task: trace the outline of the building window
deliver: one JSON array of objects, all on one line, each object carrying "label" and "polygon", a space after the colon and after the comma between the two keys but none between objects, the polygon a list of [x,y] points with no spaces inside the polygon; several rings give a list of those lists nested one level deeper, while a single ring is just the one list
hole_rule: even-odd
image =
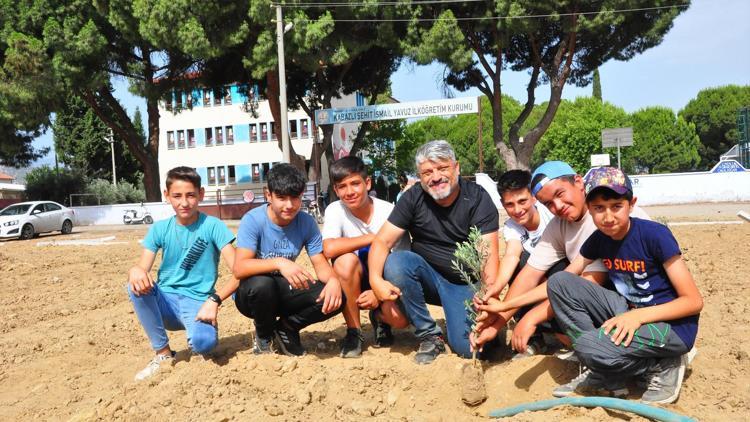
[{"label": "building window", "polygon": [[225,185],[226,183],[226,171],[224,166],[221,166],[217,168],[218,172],[218,185]]},{"label": "building window", "polygon": [[260,182],[261,181],[260,174],[260,165],[258,164],[252,164],[252,167],[251,182],[256,183]]},{"label": "building window", "polygon": [[309,120],[305,119],[304,119],[302,120],[301,121],[301,138],[308,138],[309,136]]},{"label": "building window", "polygon": [[260,140],[261,142],[268,141],[267,123],[261,123],[260,126],[261,127]]},{"label": "building window", "polygon": [[210,90],[206,89],[203,89],[203,105],[206,106],[210,106],[211,104],[211,95]]},{"label": "building window", "polygon": [[167,131],[167,146],[169,150],[171,150],[175,149],[175,142],[174,133],[173,131],[169,131],[168,133]]},{"label": "building window", "polygon": [[209,167],[208,170],[208,185],[215,185],[216,183],[216,168],[214,167]]},{"label": "building window", "polygon": [[186,145],[185,138],[185,132],[181,130],[182,131],[178,131],[178,149],[185,149]]},{"label": "building window", "polygon": [[223,131],[222,127],[215,127],[214,132],[215,130],[215,144],[218,145],[223,145]]},{"label": "building window", "polygon": [[210,128],[206,128],[205,130],[205,134],[206,146],[213,146],[213,138],[212,129]]},{"label": "building window", "polygon": [[258,140],[257,124],[251,124],[249,125],[250,137],[250,142],[257,142]]},{"label": "building window", "polygon": [[214,105],[221,105],[222,101],[223,94],[222,92],[222,88],[215,88],[213,93],[214,97]]},{"label": "building window", "polygon": [[233,145],[234,141],[233,128],[232,126],[227,126],[226,128],[225,126],[226,140],[226,144],[229,145]]},{"label": "building window", "polygon": [[196,148],[195,131],[192,129],[188,129],[187,132],[188,144],[188,148]]},{"label": "building window", "polygon": [[290,139],[297,139],[298,135],[297,126],[297,120],[290,120],[289,123],[290,135]]},{"label": "building window", "polygon": [[176,109],[182,109],[183,102],[182,101],[182,92],[178,91],[175,92],[176,102]]},{"label": "building window", "polygon": [[261,177],[261,181],[265,181],[270,170],[270,163],[264,163],[262,164]]},{"label": "building window", "polygon": [[186,94],[186,104],[187,108],[192,108],[193,102],[193,95],[192,91],[187,91]]},{"label": "building window", "polygon": [[270,122],[269,125],[270,126],[271,140],[277,140],[275,130],[274,122]]},{"label": "building window", "polygon": [[228,184],[235,184],[236,182],[236,178],[235,167],[234,165],[230,165],[229,167],[228,165]]},{"label": "building window", "polygon": [[224,98],[224,104],[227,105],[231,105],[232,103],[231,91],[230,87],[226,87],[225,89]]},{"label": "building window", "polygon": [[164,103],[165,108],[167,111],[171,111],[173,107],[172,106],[172,96],[170,92],[170,95],[167,96],[167,98],[165,98]]}]

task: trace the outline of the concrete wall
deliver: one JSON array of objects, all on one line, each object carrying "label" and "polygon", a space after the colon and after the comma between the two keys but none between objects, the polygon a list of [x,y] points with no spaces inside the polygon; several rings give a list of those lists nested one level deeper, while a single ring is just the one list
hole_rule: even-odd
[{"label": "concrete wall", "polygon": [[[72,207],[75,211],[76,215],[77,225],[96,225],[123,224],[123,216],[126,209],[137,209],[140,215],[140,204],[118,204],[116,205],[88,206],[76,207]],[[144,203],[144,205],[151,214],[152,218],[156,221],[170,217],[175,214],[170,204],[164,203]]]},{"label": "concrete wall", "polygon": [[638,199],[638,205],[654,205],[711,202],[721,202],[750,201],[750,171],[744,172],[720,173],[702,172],[631,176],[635,195]]}]

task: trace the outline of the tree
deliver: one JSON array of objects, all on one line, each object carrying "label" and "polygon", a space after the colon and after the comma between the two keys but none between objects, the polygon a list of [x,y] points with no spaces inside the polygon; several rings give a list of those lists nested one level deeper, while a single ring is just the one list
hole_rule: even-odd
[{"label": "tree", "polygon": [[369,166],[370,170],[378,170],[383,174],[390,176],[394,176],[410,169],[399,165],[395,146],[397,140],[403,139],[406,123],[402,120],[391,120],[373,123],[370,129],[364,137],[360,151],[364,152],[371,162]]},{"label": "tree", "polygon": [[[662,0],[651,2],[652,9],[620,13],[615,10],[635,8],[638,3],[631,0],[618,0],[607,2],[594,2],[570,0],[497,0],[493,2],[476,2],[446,5],[422,6],[420,17],[432,20],[420,25],[417,30],[419,42],[412,48],[411,57],[421,64],[437,60],[446,65],[445,83],[462,92],[476,86],[491,102],[493,116],[493,138],[495,146],[509,168],[529,168],[534,148],[550,125],[558,109],[565,83],[573,83],[580,86],[588,84],[593,70],[610,59],[627,60],[651,47],[659,44],[685,3],[674,0]],[[506,137],[503,127],[501,72],[508,68],[515,71],[528,71],[527,99],[521,112],[511,124]],[[549,83],[550,91],[545,110],[530,128],[522,131],[535,106],[535,88],[542,83]],[[657,9],[656,7],[673,5],[680,7]],[[536,18],[523,18],[523,16],[544,16]],[[497,20],[496,15],[510,18]]]},{"label": "tree", "polygon": [[720,156],[738,142],[739,136],[737,128],[737,114],[739,109],[743,107],[750,107],[750,85],[741,86],[733,85],[729,85],[721,87],[704,89],[678,113],[687,122],[694,124],[701,143],[699,152],[701,159],[698,167],[702,169],[709,169],[718,161]]},{"label": "tree", "polygon": [[593,79],[592,86],[593,84],[592,91],[592,96],[597,99],[597,100],[602,101],[602,90],[599,70],[598,68],[594,70]]},{"label": "tree", "polygon": [[[606,102],[602,102],[592,97],[580,97],[573,101],[563,100],[560,105],[557,116],[548,129],[539,144],[534,155],[534,162],[539,163],[549,160],[561,160],[567,162],[580,174],[584,174],[590,167],[590,156],[596,153],[609,152],[616,166],[616,148],[603,151],[601,145],[601,129],[629,126],[629,116],[623,109]],[[539,107],[545,108],[546,104]]]},{"label": "tree", "polygon": [[[55,147],[59,161],[85,174],[90,178],[112,180],[111,144],[107,142],[111,132],[107,126],[81,98],[72,95],[66,102],[63,109],[57,113],[53,128]],[[140,166],[128,149],[126,144],[118,134],[114,136],[116,172],[118,179],[127,181],[131,183],[140,183],[141,174],[139,170]],[[134,125],[137,133],[139,125],[141,136],[143,136],[143,128],[139,121],[140,113],[137,109],[134,118]],[[145,137],[140,137],[143,143],[145,144]]]},{"label": "tree", "polygon": [[85,179],[83,174],[75,170],[64,168],[54,169],[49,166],[43,166],[31,170],[26,176],[26,195],[28,199],[32,201],[39,200],[55,201],[59,203],[69,205],[70,194],[77,194],[83,192],[85,188]]},{"label": "tree", "polygon": [[671,109],[664,107],[650,107],[637,111],[631,115],[634,142],[632,147],[625,148],[626,152],[626,162],[623,166],[628,173],[664,173],[694,170],[700,161],[699,150],[701,145],[694,126],[675,114]]},{"label": "tree", "polygon": [[[7,0],[0,0],[0,8],[4,21],[1,45],[7,46],[2,61],[7,74],[6,80],[24,77],[33,82],[27,85],[15,84],[14,90],[20,86],[27,91],[17,98],[29,98],[29,104],[43,104],[34,114],[46,116],[62,107],[64,97],[77,94],[112,131],[127,144],[129,150],[141,165],[147,197],[151,202],[160,200],[158,161],[159,141],[159,118],[158,101],[171,95],[173,89],[197,86],[206,81],[187,77],[248,39],[252,39],[246,19],[249,6],[247,2],[202,1],[187,7],[182,3],[166,0],[115,0],[91,2],[45,1],[20,3]],[[132,121],[112,92],[110,81],[114,77],[125,77],[130,83],[131,91],[146,99],[147,127],[147,143],[143,143]],[[47,123],[43,119],[35,119],[37,131]],[[26,55],[27,61],[12,58]]]}]

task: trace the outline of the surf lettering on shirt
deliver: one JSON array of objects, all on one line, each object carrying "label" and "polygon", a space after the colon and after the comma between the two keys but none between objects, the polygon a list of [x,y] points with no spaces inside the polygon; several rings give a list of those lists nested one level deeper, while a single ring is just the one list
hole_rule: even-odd
[{"label": "surf lettering on shirt", "polygon": [[642,260],[629,260],[616,258],[612,260],[610,259],[603,259],[602,261],[608,270],[614,271],[618,271],[636,273],[640,273],[645,272],[645,262]]}]

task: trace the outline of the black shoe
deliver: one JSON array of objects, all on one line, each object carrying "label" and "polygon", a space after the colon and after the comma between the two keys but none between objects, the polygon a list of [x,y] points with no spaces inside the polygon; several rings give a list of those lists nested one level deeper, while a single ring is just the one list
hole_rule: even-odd
[{"label": "black shoe", "polygon": [[384,347],[388,347],[393,344],[394,340],[390,325],[389,325],[378,320],[376,316],[376,310],[371,310],[369,313],[370,320],[373,328],[374,337],[375,337],[373,346],[377,348]]},{"label": "black shoe", "polygon": [[299,331],[289,327],[282,319],[277,323],[277,327],[274,331],[274,338],[279,349],[282,353],[288,356],[303,356],[306,350],[302,347]]},{"label": "black shoe", "polygon": [[253,353],[257,355],[262,354],[271,354],[275,352],[273,345],[273,337],[267,339],[262,337],[258,336],[256,331],[253,343],[253,350],[252,348]]},{"label": "black shoe", "polygon": [[346,334],[342,342],[342,346],[341,350],[340,357],[345,358],[356,358],[361,357],[362,349],[363,337],[359,328],[347,328]]},{"label": "black shoe", "polygon": [[446,352],[445,343],[442,336],[434,335],[430,335],[421,341],[419,348],[415,356],[415,360],[417,364],[428,364],[433,362],[440,353]]}]

